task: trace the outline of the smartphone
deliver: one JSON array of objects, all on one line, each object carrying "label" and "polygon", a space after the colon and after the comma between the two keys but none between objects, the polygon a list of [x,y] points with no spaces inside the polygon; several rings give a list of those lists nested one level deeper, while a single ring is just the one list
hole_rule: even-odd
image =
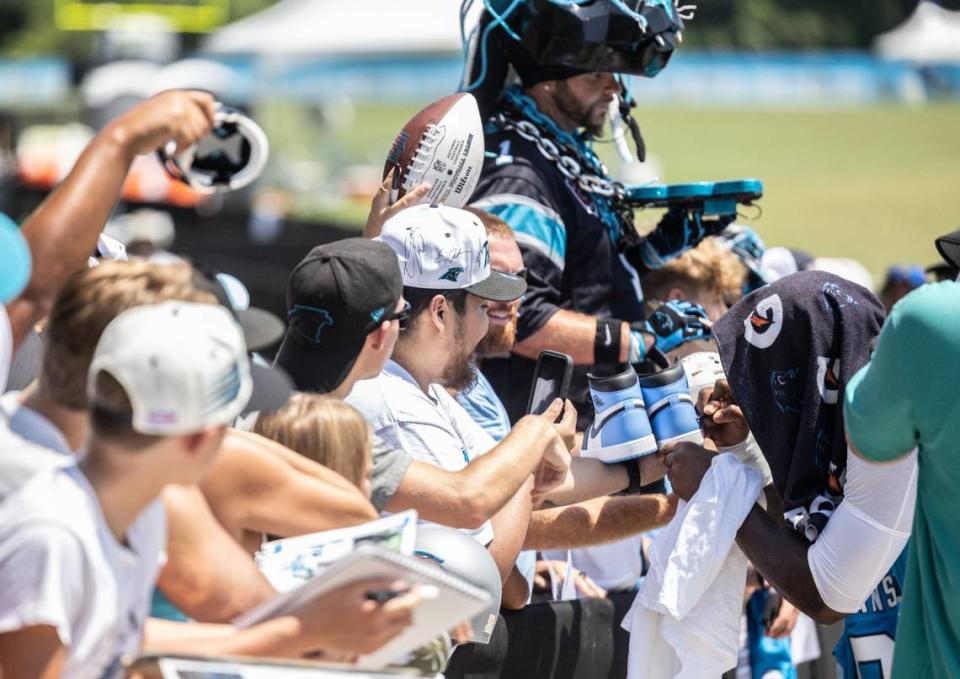
[{"label": "smartphone", "polygon": [[541,352],[538,358],[528,402],[527,413],[539,415],[543,413],[556,398],[566,399],[568,394],[573,370],[573,359],[568,355],[561,353],[547,350]]}]

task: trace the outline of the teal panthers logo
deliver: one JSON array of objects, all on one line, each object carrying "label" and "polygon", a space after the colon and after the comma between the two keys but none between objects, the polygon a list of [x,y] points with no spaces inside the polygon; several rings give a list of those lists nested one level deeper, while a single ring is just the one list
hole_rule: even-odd
[{"label": "teal panthers logo", "polygon": [[460,276],[465,270],[461,267],[450,267],[445,273],[440,276],[440,280],[447,280],[453,282],[457,282]]},{"label": "teal panthers logo", "polygon": [[314,343],[319,342],[325,328],[334,325],[334,320],[328,310],[302,305],[295,305],[288,311],[288,320],[295,329],[303,336]]}]

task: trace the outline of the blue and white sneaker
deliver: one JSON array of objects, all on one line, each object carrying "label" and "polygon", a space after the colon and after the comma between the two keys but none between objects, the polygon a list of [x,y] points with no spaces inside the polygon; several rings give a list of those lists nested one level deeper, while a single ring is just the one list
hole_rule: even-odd
[{"label": "blue and white sneaker", "polygon": [[603,463],[614,463],[636,458],[653,453],[658,449],[644,406],[644,400],[635,370],[629,366],[623,373],[607,377],[588,376],[590,393],[595,409],[594,423],[583,434],[582,456],[600,459]]},{"label": "blue and white sneaker", "polygon": [[699,444],[704,442],[694,401],[691,397],[686,374],[682,363],[678,363],[670,368],[659,372],[640,376],[638,382],[646,405],[646,409],[658,447],[671,443],[683,441],[692,441]]}]

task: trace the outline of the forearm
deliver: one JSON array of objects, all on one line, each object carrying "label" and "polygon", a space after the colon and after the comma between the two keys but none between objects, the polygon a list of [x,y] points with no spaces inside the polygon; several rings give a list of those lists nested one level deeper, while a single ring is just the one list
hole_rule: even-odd
[{"label": "forearm", "polygon": [[472,512],[488,519],[498,512],[530,478],[540,462],[546,446],[553,435],[551,427],[543,418],[525,417],[518,422],[507,436],[494,448],[485,454],[471,461],[469,465],[455,474],[457,489],[466,505],[472,508]]},{"label": "forearm", "polygon": [[503,586],[501,600],[501,607],[510,610],[519,610],[524,608],[530,595],[530,589],[527,581],[516,567],[513,567],[506,581]]},{"label": "forearm", "polygon": [[754,505],[737,534],[737,543],[761,575],[795,606],[821,624],[829,624],[843,618],[842,614],[832,610],[823,602],[808,565],[807,556],[809,544],[801,535],[781,521],[777,521],[758,505]]},{"label": "forearm", "polygon": [[23,223],[22,232],[30,247],[33,266],[31,280],[21,296],[8,305],[15,345],[19,344],[36,321],[45,314],[66,277],[83,266],[96,245],[97,239],[114,207],[134,156],[127,147],[122,129],[112,124],[103,129],[85,149],[68,175]]},{"label": "forearm", "polygon": [[546,499],[555,505],[568,505],[608,495],[625,489],[629,484],[629,475],[622,464],[606,464],[594,458],[574,457],[571,461],[571,467],[563,483],[548,494]]},{"label": "forearm", "polygon": [[292,615],[272,619],[248,628],[238,629],[226,624],[185,623],[149,618],[145,626],[143,653],[158,654],[186,654],[239,656],[302,657],[305,653],[319,649],[311,648],[302,634],[300,622]]},{"label": "forearm", "polygon": [[284,537],[289,537],[361,524],[376,519],[379,515],[367,498],[355,487],[343,488],[302,475],[300,479],[262,495],[258,501],[251,500],[248,513],[243,528],[251,531]]},{"label": "forearm", "polygon": [[664,525],[672,519],[677,505],[666,496],[659,494],[595,498],[575,505],[540,510],[533,512],[523,548],[539,550],[579,548],[612,542]]},{"label": "forearm", "polygon": [[492,524],[494,535],[493,541],[486,547],[497,564],[503,584],[507,583],[516,563],[517,557],[524,544],[532,510],[531,502],[532,478],[528,479],[504,507],[493,517]]},{"label": "forearm", "polygon": [[237,537],[245,530],[288,537],[361,523],[376,518],[377,512],[357,487],[347,483],[329,483],[315,476],[298,471],[270,451],[259,437],[252,438],[232,433],[225,441],[217,458],[200,487],[214,513],[232,536]]},{"label": "forearm", "polygon": [[256,433],[235,429],[229,429],[228,439],[238,439],[246,442],[250,445],[258,447],[279,459],[297,471],[309,475],[333,486],[353,491],[357,488],[344,477],[330,469],[296,452],[277,442]]},{"label": "forearm", "polygon": [[249,555],[216,521],[197,488],[172,485],[165,489],[163,497],[168,519],[167,561],[159,575],[157,585],[172,603],[187,616],[202,622],[225,622],[254,606],[273,597],[276,593],[256,567]]},{"label": "forearm", "polygon": [[[538,330],[514,346],[513,353],[536,360],[541,351],[549,349],[562,352],[571,356],[576,365],[591,365],[596,362],[595,347],[597,332],[597,321],[596,317],[578,312],[560,309]],[[619,363],[628,362],[631,329],[627,322],[621,322],[619,333]],[[644,339],[647,351],[654,344],[653,336],[645,335]]]}]

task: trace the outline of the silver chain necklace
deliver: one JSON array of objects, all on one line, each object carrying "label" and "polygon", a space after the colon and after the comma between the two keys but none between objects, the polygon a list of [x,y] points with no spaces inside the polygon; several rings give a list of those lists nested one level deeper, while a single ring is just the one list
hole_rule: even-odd
[{"label": "silver chain necklace", "polygon": [[585,172],[577,159],[561,152],[561,148],[552,140],[543,135],[538,127],[532,122],[525,120],[516,120],[502,113],[500,119],[502,129],[515,131],[521,137],[534,143],[541,155],[554,164],[567,179],[576,182],[578,186],[586,192],[609,198],[619,199],[624,196],[623,185],[619,182],[594,174]]}]

